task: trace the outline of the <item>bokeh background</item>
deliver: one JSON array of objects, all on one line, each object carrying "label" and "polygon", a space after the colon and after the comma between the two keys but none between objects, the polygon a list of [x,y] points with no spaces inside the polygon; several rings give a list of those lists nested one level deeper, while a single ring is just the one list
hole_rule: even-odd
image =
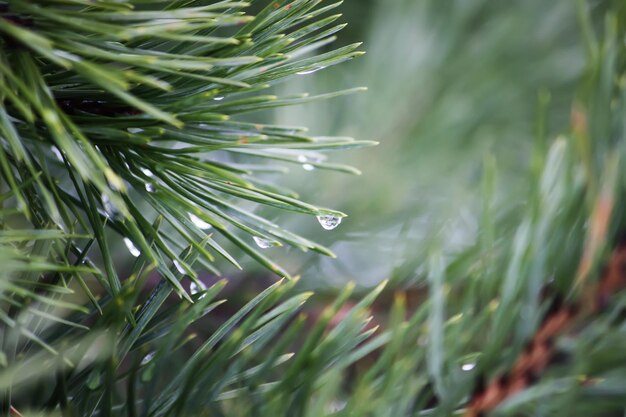
[{"label": "bokeh background", "polygon": [[[326,231],[312,217],[260,208],[262,213],[288,229],[328,246],[338,255],[336,259],[285,247],[271,247],[264,251],[294,275],[301,275],[301,288],[332,291],[354,280],[363,290],[389,278],[393,288],[416,287],[423,280],[424,262],[432,248],[451,256],[479,238],[481,205],[493,199],[493,212],[513,216],[525,204],[533,144],[538,140],[548,141],[567,128],[578,82],[584,69],[584,49],[575,1],[511,0],[346,0],[337,10],[347,24],[327,50],[361,41],[365,56],[312,73],[293,76],[272,88],[277,95],[317,94],[366,85],[367,91],[325,101],[251,114],[250,120],[284,125],[307,126],[312,134],[323,136],[346,136],[379,142],[379,146],[326,154],[325,162],[350,165],[362,170],[362,176],[295,165],[288,166],[289,173],[267,174],[266,180],[298,192],[303,200],[345,212],[349,215],[336,230]],[[239,255],[244,271],[220,264],[234,294],[252,293],[277,279],[243,254]],[[497,172],[492,198],[484,199],[486,166]],[[133,260],[121,243],[115,251],[119,259]],[[602,17],[602,2],[596,3],[590,9]],[[199,275],[208,283],[216,279],[205,272]],[[251,13],[266,2],[252,3]],[[237,254],[237,247],[225,246]],[[515,220],[506,223],[515,228]]]},{"label": "bokeh background", "polygon": [[299,191],[305,200],[344,211],[350,215],[338,228],[330,232],[299,216],[289,218],[291,228],[324,243],[338,255],[337,259],[287,252],[282,247],[271,250],[292,271],[302,271],[302,285],[310,287],[339,286],[350,280],[367,287],[389,277],[398,287],[420,283],[423,260],[434,245],[451,254],[478,238],[485,165],[495,165],[497,172],[495,201],[501,212],[513,212],[524,204],[528,170],[533,142],[563,130],[569,122],[570,107],[576,93],[575,84],[583,69],[583,49],[574,2],[531,0],[501,2],[490,0],[431,1],[425,0],[347,0],[340,9],[348,26],[339,36],[340,45],[362,40],[366,55],[348,63],[291,79],[281,85],[280,93],[323,92],[355,86],[367,86],[369,91],[321,103],[276,110],[271,116],[276,122],[309,126],[314,134],[348,136],[379,141],[379,146],[329,155],[329,161],[350,164],[362,170],[361,177],[326,171],[293,168],[281,183]]}]

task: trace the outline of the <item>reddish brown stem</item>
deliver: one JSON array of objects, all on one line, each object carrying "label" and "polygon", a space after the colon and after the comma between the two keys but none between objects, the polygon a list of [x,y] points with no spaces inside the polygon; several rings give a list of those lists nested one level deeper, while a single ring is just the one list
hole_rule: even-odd
[{"label": "reddish brown stem", "polygon": [[464,415],[466,417],[477,417],[482,416],[494,409],[505,400],[532,384],[549,365],[555,355],[554,340],[571,328],[574,322],[588,315],[597,313],[606,308],[608,301],[612,294],[626,286],[626,245],[621,244],[613,252],[598,284],[585,293],[593,295],[583,300],[580,308],[574,304],[564,304],[557,307],[548,312],[543,322],[526,348],[518,357],[510,371],[506,374],[494,379],[482,389],[474,393]]}]

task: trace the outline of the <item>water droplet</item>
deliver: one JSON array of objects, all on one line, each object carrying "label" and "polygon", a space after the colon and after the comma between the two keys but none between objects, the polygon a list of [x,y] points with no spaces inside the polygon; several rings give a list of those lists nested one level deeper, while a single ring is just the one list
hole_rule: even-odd
[{"label": "water droplet", "polygon": [[314,73],[321,70],[325,68],[324,66],[320,66],[309,70],[299,71],[301,72],[296,72],[297,75],[305,75]]},{"label": "water droplet", "polygon": [[303,170],[311,171],[315,169],[316,167],[312,164],[314,163],[318,163],[324,160],[322,156],[312,155],[299,155],[297,159],[298,161],[303,163],[302,166]]},{"label": "water droplet", "polygon": [[141,251],[139,250],[129,238],[125,237],[123,240],[131,255],[135,257],[139,257],[141,255]]},{"label": "water droplet", "polygon": [[176,260],[174,260],[173,263],[178,272],[182,274],[186,274],[186,271],[181,264],[181,263]]},{"label": "water droplet", "polygon": [[465,371],[469,371],[473,369],[477,365],[474,363],[467,363],[462,365],[462,370]]},{"label": "water droplet", "polygon": [[148,364],[154,357],[156,353],[157,352],[150,352],[142,358],[141,362],[141,366]]},{"label": "water droplet", "polygon": [[[206,287],[202,282],[199,282],[199,285],[194,282],[193,281],[190,285],[190,292],[192,296],[201,292],[205,292],[207,288]],[[206,294],[199,295],[199,299],[205,298]]]},{"label": "water droplet", "polygon": [[213,100],[218,101],[220,101],[224,99],[224,97],[222,96],[217,96],[219,97],[214,97]]},{"label": "water droplet", "polygon": [[274,246],[277,246],[277,242],[262,238],[253,235],[253,239],[259,248],[264,249]]},{"label": "water droplet", "polygon": [[59,161],[63,162],[64,159],[62,154],[60,150],[55,146],[51,146],[51,150],[55,156]]},{"label": "water droplet", "polygon": [[140,168],[140,169],[144,175],[146,175],[148,177],[153,177],[154,175],[154,173],[150,170],[146,168]]},{"label": "water droplet", "polygon": [[148,183],[145,183],[145,190],[150,193],[156,192],[155,191],[156,189],[154,184],[150,182],[146,182]]},{"label": "water droplet", "polygon": [[311,171],[315,169],[315,166],[311,164],[307,163],[311,160],[304,155],[299,155],[297,159],[298,159],[299,162],[303,162],[303,166],[302,164],[303,169],[308,170],[306,171]]},{"label": "water droplet", "polygon": [[346,401],[340,400],[339,401],[335,400],[330,402],[327,407],[327,411],[331,413],[336,413],[342,410],[346,407],[347,403]]},{"label": "water droplet", "polygon": [[189,217],[192,223],[197,227],[203,230],[211,229],[212,225],[204,221],[195,215],[191,213],[189,213]]},{"label": "water droplet", "polygon": [[117,208],[111,201],[108,195],[103,193],[101,197],[101,199],[104,211],[105,211],[105,215],[110,219],[116,219],[120,217],[121,215],[120,211]]},{"label": "water droplet", "polygon": [[331,215],[319,215],[321,216],[317,216],[317,218],[321,226],[326,230],[331,230],[335,228],[341,223],[342,219],[338,217]]}]

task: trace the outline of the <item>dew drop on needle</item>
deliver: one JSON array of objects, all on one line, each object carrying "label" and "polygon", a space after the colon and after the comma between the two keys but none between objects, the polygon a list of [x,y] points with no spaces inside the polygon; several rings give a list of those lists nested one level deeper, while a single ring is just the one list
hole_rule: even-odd
[{"label": "dew drop on needle", "polygon": [[[199,286],[196,282],[191,282],[190,287],[190,294],[193,295],[197,294],[202,292],[203,294],[206,290],[206,286],[201,282],[199,282]],[[206,294],[199,295],[199,299],[205,298]]]},{"label": "dew drop on needle", "polygon": [[191,213],[189,213],[189,218],[194,225],[199,228],[203,230],[210,229],[212,226],[208,223]]},{"label": "dew drop on needle", "polygon": [[336,216],[330,215],[319,215],[321,216],[317,216],[317,218],[321,226],[326,230],[331,230],[337,227],[341,222],[341,218]]},{"label": "dew drop on needle", "polygon": [[151,352],[147,354],[146,354],[141,361],[141,364],[142,366],[147,364],[154,358],[155,354],[155,352]]},{"label": "dew drop on needle", "polygon": [[58,147],[54,146],[51,146],[51,150],[55,156],[59,161],[63,162],[64,159],[62,154]]},{"label": "dew drop on needle", "polygon": [[277,245],[273,242],[269,240],[255,236],[253,236],[253,239],[259,248],[264,249]]},{"label": "dew drop on needle", "polygon": [[101,196],[102,205],[106,216],[111,219],[115,219],[120,217],[120,212],[117,208],[111,201],[108,195],[107,195],[103,193]]},{"label": "dew drop on needle", "polygon": [[125,237],[123,240],[127,248],[131,255],[135,257],[139,257],[141,254],[141,252],[134,244],[129,238]]},{"label": "dew drop on needle", "polygon": [[471,370],[474,369],[475,365],[475,363],[465,363],[467,364],[463,364],[462,367],[461,367],[463,371],[467,371],[466,372]]},{"label": "dew drop on needle", "polygon": [[183,267],[179,261],[175,260],[174,259],[173,264],[178,272],[182,274],[186,274],[186,270]]},{"label": "dew drop on needle", "polygon": [[314,73],[321,70],[325,68],[324,66],[320,66],[309,70],[305,70],[297,72],[295,73],[298,75],[305,75]]},{"label": "dew drop on needle", "polygon": [[146,168],[140,168],[140,169],[144,175],[146,175],[148,177],[153,177],[154,175],[154,173],[150,170]]}]

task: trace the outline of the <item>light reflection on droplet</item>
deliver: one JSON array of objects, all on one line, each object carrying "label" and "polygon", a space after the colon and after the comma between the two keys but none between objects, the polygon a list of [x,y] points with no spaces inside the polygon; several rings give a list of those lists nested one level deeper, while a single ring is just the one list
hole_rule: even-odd
[{"label": "light reflection on droplet", "polygon": [[174,260],[173,263],[178,272],[182,274],[186,274],[186,271],[181,264],[181,263],[176,260]]},{"label": "light reflection on droplet", "polygon": [[147,354],[142,358],[141,363],[142,366],[148,364],[154,357],[156,353],[157,352],[151,352]]},{"label": "light reflection on droplet", "polygon": [[141,255],[141,251],[139,250],[129,238],[125,237],[123,240],[127,248],[132,256],[137,257]]},{"label": "light reflection on droplet", "polygon": [[[192,296],[201,292],[206,292],[206,286],[201,282],[199,282],[199,285],[194,282],[193,281],[190,285],[190,292]],[[199,295],[199,299],[205,298],[206,294]]]},{"label": "light reflection on droplet", "polygon": [[311,171],[315,169],[315,166],[311,163],[309,162],[320,162],[322,158],[315,157],[311,157],[303,155],[299,155],[297,159],[298,159],[298,161],[303,163],[302,168],[307,171]]},{"label": "light reflection on droplet", "polygon": [[64,159],[62,154],[60,150],[55,146],[51,146],[51,150],[55,156],[59,161],[63,162]]},{"label": "light reflection on droplet", "polygon": [[476,364],[474,363],[465,363],[467,364],[463,364],[461,368],[462,368],[463,371],[470,371],[475,368]]},{"label": "light reflection on droplet", "polygon": [[153,177],[154,175],[152,171],[146,168],[140,168],[143,174],[149,177]]},{"label": "light reflection on droplet", "polygon": [[189,213],[189,217],[192,223],[197,227],[203,230],[205,230],[209,229],[213,226],[198,217],[192,213]]},{"label": "light reflection on droplet", "polygon": [[321,226],[326,230],[331,230],[335,228],[341,223],[342,219],[339,217],[331,215],[319,215],[321,216],[317,216],[317,218]]},{"label": "light reflection on droplet", "polygon": [[301,72],[296,72],[297,75],[305,75],[314,73],[321,70],[325,68],[324,66],[320,66],[309,70],[299,71]]},{"label": "light reflection on droplet", "polygon": [[105,215],[110,219],[114,219],[119,218],[121,214],[120,212],[111,201],[108,195],[103,193],[101,196],[101,199],[104,211],[105,211]]},{"label": "light reflection on droplet", "polygon": [[276,245],[276,242],[270,241],[270,240],[255,236],[253,236],[253,239],[259,248],[260,247],[261,249],[265,249]]},{"label": "light reflection on droplet", "polygon": [[327,407],[327,411],[330,413],[336,413],[342,410],[346,407],[347,403],[346,401],[340,400],[336,400],[330,402]]}]

